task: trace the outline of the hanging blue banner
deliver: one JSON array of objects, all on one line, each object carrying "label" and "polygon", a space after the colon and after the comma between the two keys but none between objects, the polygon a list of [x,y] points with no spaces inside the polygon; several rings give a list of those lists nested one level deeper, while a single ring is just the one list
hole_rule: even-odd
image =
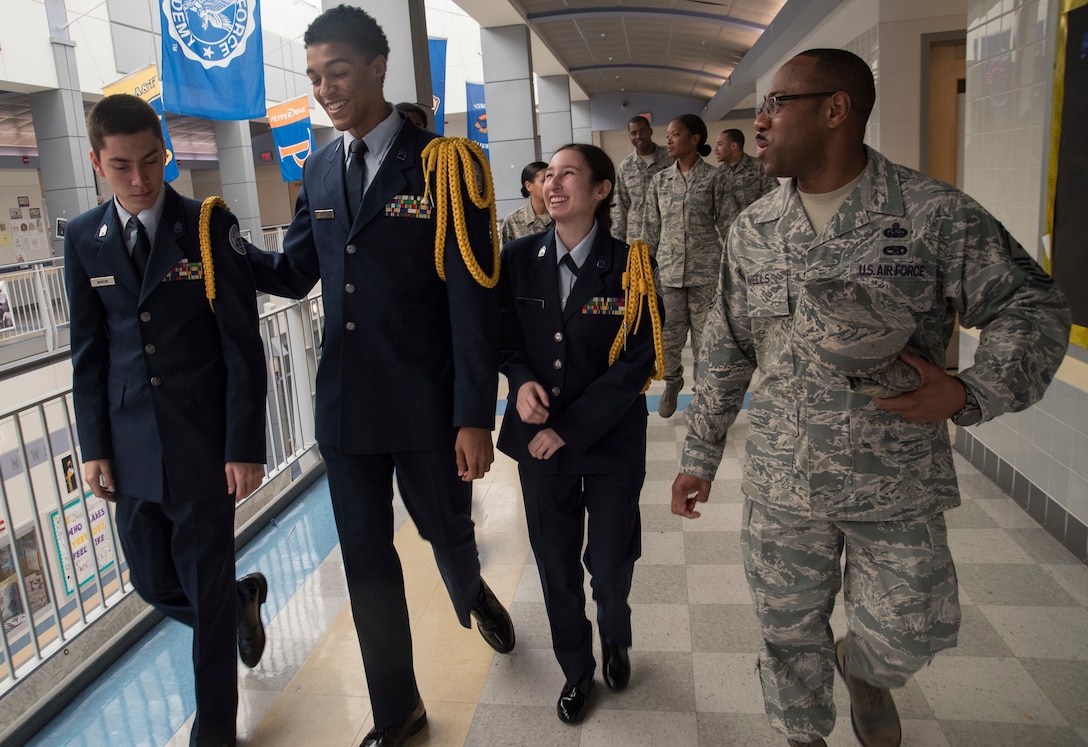
[{"label": "hanging blue banner", "polygon": [[444,135],[444,116],[447,39],[428,38],[433,96],[432,108],[435,124],[435,132],[440,135]]},{"label": "hanging blue banner", "polygon": [[303,165],[308,156],[315,148],[309,111],[307,95],[268,108],[267,113],[281,170],[281,175],[284,182],[301,181]]},{"label": "hanging blue banner", "polygon": [[167,111],[216,120],[241,120],[259,118],[266,115],[262,34],[260,24],[259,0],[160,0],[164,101]]},{"label": "hanging blue banner", "polygon": [[466,83],[467,124],[468,138],[480,144],[484,151],[488,152],[487,118],[484,88],[484,84],[472,83]]}]

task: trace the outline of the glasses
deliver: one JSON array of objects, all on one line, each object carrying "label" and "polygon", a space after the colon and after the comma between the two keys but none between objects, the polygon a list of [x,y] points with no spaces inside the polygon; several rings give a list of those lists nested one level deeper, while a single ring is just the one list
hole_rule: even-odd
[{"label": "glasses", "polygon": [[775,118],[780,112],[782,103],[797,99],[810,98],[825,97],[834,95],[838,91],[829,91],[831,92],[808,93],[781,95],[766,97],[761,105],[755,109],[755,116],[765,115],[769,118]]}]

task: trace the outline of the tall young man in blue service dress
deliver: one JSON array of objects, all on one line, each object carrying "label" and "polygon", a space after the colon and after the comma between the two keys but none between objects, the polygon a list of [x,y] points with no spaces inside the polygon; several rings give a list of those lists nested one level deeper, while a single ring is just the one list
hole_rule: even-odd
[{"label": "tall young man in blue service dress", "polygon": [[[509,652],[515,643],[511,618],[482,579],[471,516],[471,483],[491,467],[497,390],[499,292],[480,285],[468,270],[451,230],[445,253],[445,282],[435,268],[435,218],[426,202],[421,150],[437,136],[417,127],[385,101],[383,89],[389,46],[381,27],[362,9],[342,5],[325,11],[303,35],[314,96],[344,136],[307,158],[293,221],[285,238],[282,254],[252,253],[251,261],[259,289],[279,296],[302,297],[321,279],[325,314],[324,345],[316,381],[316,436],[325,462],[354,618],[371,699],[374,727],[362,742],[367,747],[399,746],[425,726],[427,716],[416,682],[402,567],[393,543],[393,469],[402,498],[421,536],[429,542],[460,622],[467,628],[474,617],[483,637],[497,652]],[[482,270],[493,271],[489,210],[476,208],[465,198],[467,231]]]},{"label": "tall young man in blue service dress", "polygon": [[201,203],[182,196],[164,183],[165,145],[155,109],[137,97],[123,94],[104,98],[91,111],[87,124],[93,169],[111,186],[115,198],[69,221],[65,237],[65,271],[70,302],[74,406],[86,485],[100,498],[115,502],[118,531],[135,590],[159,611],[193,628],[196,716],[189,744],[213,747],[235,744],[238,697],[236,657],[252,668],[259,662],[266,642],[259,609],[267,595],[267,582],[260,572],[235,581],[234,506],[261,484],[265,457],[265,360],[259,332],[254,283],[235,218],[222,209],[213,210],[210,227],[216,296],[212,311],[203,277],[213,272],[202,259],[198,226]]}]

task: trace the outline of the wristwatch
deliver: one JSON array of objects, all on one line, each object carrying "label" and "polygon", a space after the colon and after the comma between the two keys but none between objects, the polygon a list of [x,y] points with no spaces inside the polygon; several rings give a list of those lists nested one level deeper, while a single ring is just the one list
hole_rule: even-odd
[{"label": "wristwatch", "polygon": [[966,401],[964,407],[951,417],[952,422],[958,426],[964,427],[975,425],[982,421],[983,414],[976,397],[970,387],[961,379],[955,377],[964,387],[966,394]]}]

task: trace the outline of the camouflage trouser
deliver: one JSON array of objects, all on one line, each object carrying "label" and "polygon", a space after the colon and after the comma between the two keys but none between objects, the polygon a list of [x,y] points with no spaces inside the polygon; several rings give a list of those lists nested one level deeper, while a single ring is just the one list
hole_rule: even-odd
[{"label": "camouflage trouser", "polygon": [[681,357],[690,330],[696,370],[693,374],[693,379],[697,374],[701,357],[700,352],[703,332],[717,289],[716,284],[676,288],[667,287],[661,288],[665,316],[662,331],[665,365],[665,382],[673,386],[679,386],[683,376]]},{"label": "camouflage trouser", "polygon": [[[948,546],[943,514],[909,521],[865,522],[826,522],[745,500],[742,544],[746,573],[764,641],[758,660],[765,704],[772,726],[795,740],[811,741],[830,733],[837,717],[831,694],[835,675],[834,643],[828,622],[839,590],[843,587],[848,629],[847,655],[853,675],[883,688],[901,687],[940,650],[955,646],[960,619],[956,576]],[[841,572],[840,556],[846,548],[845,572]]]}]

